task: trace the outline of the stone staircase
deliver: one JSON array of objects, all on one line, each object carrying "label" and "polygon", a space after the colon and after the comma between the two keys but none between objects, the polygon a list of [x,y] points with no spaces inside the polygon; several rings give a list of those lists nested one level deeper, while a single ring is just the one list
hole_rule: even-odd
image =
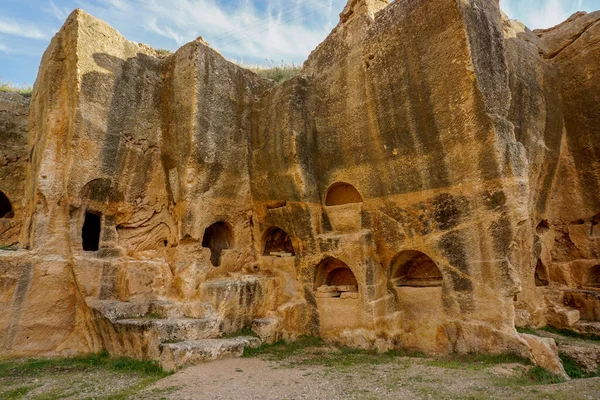
[{"label": "stone staircase", "polygon": [[600,335],[600,291],[585,289],[571,289],[567,290],[553,291],[548,290],[545,294],[548,305],[548,321],[549,325],[561,329],[568,329],[583,334],[587,334]]},{"label": "stone staircase", "polygon": [[250,336],[223,338],[219,337],[223,320],[213,310],[210,304],[202,302],[172,302],[160,300],[127,302],[108,300],[87,299],[87,303],[92,313],[93,321],[101,338],[103,346],[111,353],[142,359],[150,359],[159,360],[164,369],[171,370],[187,365],[228,356],[240,356],[246,346],[256,347],[261,344],[260,339]]}]

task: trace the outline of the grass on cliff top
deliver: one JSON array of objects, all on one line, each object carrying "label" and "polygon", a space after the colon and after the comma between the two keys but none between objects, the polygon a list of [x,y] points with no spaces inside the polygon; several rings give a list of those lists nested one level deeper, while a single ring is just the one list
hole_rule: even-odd
[{"label": "grass on cliff top", "polygon": [[301,66],[286,63],[283,61],[277,63],[272,60],[266,60],[268,64],[266,65],[246,65],[232,61],[241,67],[251,71],[263,78],[271,80],[278,84],[293,78],[299,74],[301,70]]},{"label": "grass on cliff top", "polygon": [[31,97],[33,88],[31,86],[21,85],[23,86],[18,86],[8,82],[5,82],[0,79],[0,92],[5,92],[16,93],[20,94],[25,97]]}]

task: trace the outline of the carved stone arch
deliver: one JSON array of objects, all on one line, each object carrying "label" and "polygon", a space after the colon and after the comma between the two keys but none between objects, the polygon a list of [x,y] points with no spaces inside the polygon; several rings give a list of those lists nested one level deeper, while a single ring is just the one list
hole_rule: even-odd
[{"label": "carved stone arch", "polygon": [[398,287],[408,286],[411,287],[433,287],[442,286],[443,278],[439,268],[435,262],[428,256],[420,251],[412,250],[405,250],[397,254],[392,260],[390,264],[390,277],[393,284]]},{"label": "carved stone arch", "polygon": [[338,182],[331,185],[328,190],[326,195],[325,202],[325,206],[334,206],[341,205],[358,203],[362,203],[363,199],[361,195],[357,189],[352,185],[348,183],[342,182]]},{"label": "carved stone arch", "polygon": [[326,257],[318,264],[315,273],[315,289],[316,289],[322,286],[354,286],[359,287],[354,271],[344,262],[334,257]]},{"label": "carved stone arch", "polygon": [[234,243],[234,235],[232,227],[227,222],[221,221],[217,221],[205,229],[205,230],[202,242],[202,246],[211,250],[211,262],[213,266],[218,267],[221,263],[221,256],[223,250],[232,248]]},{"label": "carved stone arch", "polygon": [[4,193],[5,192],[0,191],[0,218],[13,218],[14,216],[14,211],[12,205],[12,204],[9,199]]},{"label": "carved stone arch", "polygon": [[266,230],[263,236],[262,246],[263,250],[263,255],[268,256],[275,252],[288,253],[295,256],[295,251],[290,237],[287,232],[280,228],[275,226],[272,226]]}]

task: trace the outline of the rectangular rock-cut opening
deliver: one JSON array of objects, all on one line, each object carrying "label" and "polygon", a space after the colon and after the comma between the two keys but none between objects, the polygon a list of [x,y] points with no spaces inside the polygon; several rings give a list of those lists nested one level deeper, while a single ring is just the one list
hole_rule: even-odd
[{"label": "rectangular rock-cut opening", "polygon": [[101,228],[101,213],[87,211],[85,215],[85,219],[82,230],[82,245],[84,251],[98,251],[99,247]]}]

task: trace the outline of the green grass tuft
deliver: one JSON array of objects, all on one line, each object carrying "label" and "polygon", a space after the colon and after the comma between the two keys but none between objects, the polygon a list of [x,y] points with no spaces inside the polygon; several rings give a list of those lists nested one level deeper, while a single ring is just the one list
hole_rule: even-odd
[{"label": "green grass tuft", "polygon": [[505,353],[497,355],[474,354],[458,355],[456,354],[427,361],[428,365],[452,369],[458,369],[467,368],[476,370],[486,368],[493,365],[502,364],[509,364],[516,363],[526,365],[530,365],[532,364],[530,360],[513,353]]},{"label": "green grass tuft", "polygon": [[20,86],[15,85],[11,83],[0,80],[0,92],[5,92],[16,93],[20,94],[25,97],[31,97],[33,89],[31,86],[24,85]]},{"label": "green grass tuft", "polygon": [[10,246],[0,246],[0,251],[16,251],[18,250]]},{"label": "green grass tuft", "polygon": [[0,398],[6,400],[19,399],[23,397],[33,390],[37,388],[37,386],[22,386],[24,387],[20,387],[6,391],[2,392],[0,392]]},{"label": "green grass tuft", "polygon": [[250,348],[246,347],[244,350],[243,357],[249,357],[266,356],[271,359],[281,360],[300,353],[305,349],[311,347],[321,347],[325,346],[325,342],[321,338],[309,336],[302,336],[296,341],[291,342],[281,341],[272,344],[264,343],[260,346],[256,348]]},{"label": "green grass tuft", "polygon": [[589,373],[577,363],[577,361],[568,355],[560,351],[559,355],[566,373],[570,378],[574,379],[578,379],[591,378],[600,376],[600,364],[598,367],[597,371],[593,373]]},{"label": "green grass tuft", "polygon": [[148,319],[163,319],[163,317],[160,313],[154,312],[148,312],[144,317]]},{"label": "green grass tuft", "polygon": [[277,84],[284,82],[299,75],[301,70],[301,66],[286,63],[282,60],[279,64],[272,60],[265,60],[271,65],[247,65],[238,63],[232,60],[235,63],[241,67],[249,70],[261,77],[267,79],[274,81]]},{"label": "green grass tuft", "polygon": [[545,369],[538,366],[535,366],[527,371],[525,374],[526,379],[527,379],[533,384],[555,384],[565,382],[565,379],[562,377],[554,374]]},{"label": "green grass tuft", "polygon": [[163,370],[156,361],[141,361],[125,357],[113,358],[106,352],[102,352],[96,354],[67,358],[32,359],[20,360],[10,360],[0,361],[0,378],[5,377],[24,376],[36,376],[48,372],[55,372],[101,368],[121,372],[133,372],[155,377],[164,377],[171,374]]},{"label": "green grass tuft", "polygon": [[258,335],[249,327],[244,327],[239,330],[231,333],[226,333],[221,336],[223,338],[230,338],[244,336],[249,336],[258,337]]},{"label": "green grass tuft", "polygon": [[517,332],[524,334],[537,335],[535,329],[528,327],[516,327]]}]

